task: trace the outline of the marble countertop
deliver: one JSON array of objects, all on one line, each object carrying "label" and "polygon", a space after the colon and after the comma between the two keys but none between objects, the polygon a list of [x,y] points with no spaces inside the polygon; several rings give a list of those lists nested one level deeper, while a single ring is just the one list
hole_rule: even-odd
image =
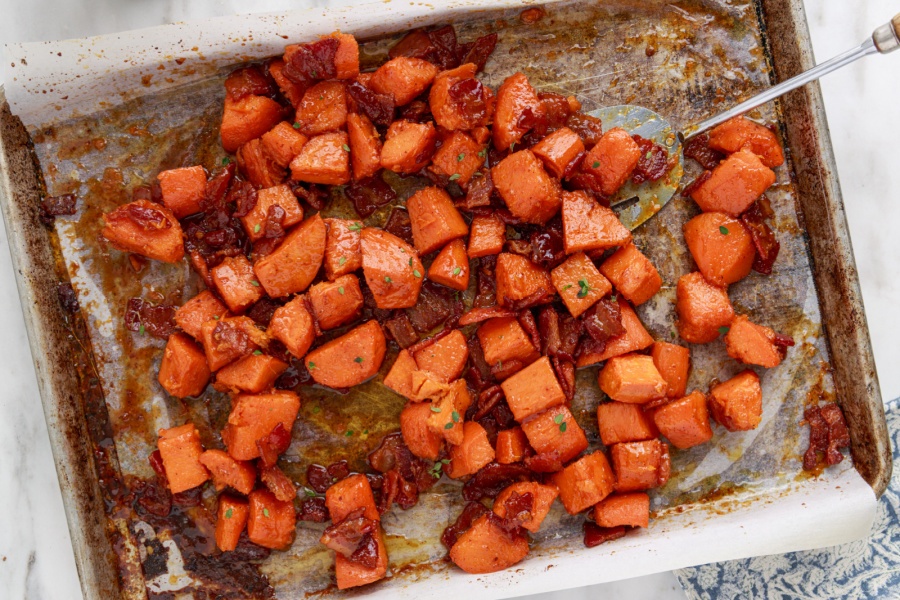
[{"label": "marble countertop", "polygon": [[[891,316],[900,302],[900,273],[895,262],[900,253],[900,236],[892,234],[892,226],[900,226],[900,174],[893,149],[900,130],[900,77],[900,52],[890,57],[874,56],[829,77],[822,84],[829,121],[884,400],[900,397],[900,319]],[[11,599],[72,600],[82,598],[30,354],[16,288],[4,230],[0,227],[0,331],[9,348],[0,364],[0,546],[0,595]],[[0,0],[0,43],[80,37],[170,22],[248,11],[246,1],[216,1],[151,0],[129,4],[114,0]],[[862,0],[850,3],[827,0],[807,0],[806,7],[816,56],[823,60],[859,43],[897,10],[896,0]],[[539,596],[540,600],[572,600],[593,597],[670,600],[686,598],[671,572],[646,577]],[[324,6],[328,0],[300,2],[264,0],[253,3],[253,11],[277,10],[302,4]]]}]

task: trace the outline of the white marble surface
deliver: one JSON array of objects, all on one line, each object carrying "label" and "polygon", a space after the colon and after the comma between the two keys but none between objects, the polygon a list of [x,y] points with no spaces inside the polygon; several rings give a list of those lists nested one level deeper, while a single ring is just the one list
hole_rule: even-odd
[{"label": "white marble surface", "polygon": [[[900,321],[892,310],[900,304],[900,271],[895,264],[900,252],[900,238],[892,229],[900,226],[900,171],[895,147],[900,129],[900,77],[900,52],[890,57],[872,57],[831,76],[822,83],[884,399],[900,397]],[[56,476],[27,343],[5,235],[0,228],[0,333],[7,347],[0,364],[0,520],[0,597],[9,599],[76,600],[81,596]],[[303,4],[326,5],[328,1],[294,2],[267,0],[252,2],[225,1],[149,0],[128,3],[115,0],[0,0],[0,42],[33,41],[85,36],[181,20],[241,12],[272,10]],[[851,3],[834,0],[807,0],[807,9],[816,55],[822,60],[858,43],[898,8],[896,0],[860,0]],[[669,600],[685,597],[670,572],[652,576],[531,598],[543,600],[571,600],[600,597]]]}]

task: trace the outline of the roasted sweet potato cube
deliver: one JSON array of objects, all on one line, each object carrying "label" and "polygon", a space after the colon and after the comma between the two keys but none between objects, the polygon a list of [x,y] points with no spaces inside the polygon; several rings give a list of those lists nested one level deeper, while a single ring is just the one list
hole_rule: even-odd
[{"label": "roasted sweet potato cube", "polygon": [[533,533],[537,533],[543,521],[546,517],[553,503],[560,493],[554,485],[546,485],[535,482],[519,482],[511,485],[500,492],[494,502],[493,511],[502,518],[506,517],[508,512],[506,502],[514,493],[521,495],[532,494],[532,501],[531,518],[522,523],[523,528]]},{"label": "roasted sweet potato cube", "polygon": [[456,181],[464,190],[474,174],[484,165],[486,152],[482,146],[465,133],[458,131],[452,133],[435,153],[432,159],[431,171],[440,176],[448,177],[452,181]]},{"label": "roasted sweet potato cube", "polygon": [[559,497],[564,507],[569,514],[577,514],[598,503],[608,496],[613,491],[615,484],[615,477],[606,456],[599,450],[583,457],[555,474],[551,478],[552,483],[556,485],[559,491]]},{"label": "roasted sweet potato cube", "polygon": [[241,146],[236,153],[236,162],[240,171],[254,186],[263,188],[275,186],[283,181],[286,175],[286,170],[277,163],[266,151],[260,138],[254,138]]},{"label": "roasted sweet potato cube", "polygon": [[228,495],[219,496],[215,534],[216,544],[220,551],[227,552],[235,550],[238,544],[240,536],[246,526],[249,516],[249,506],[247,500]]},{"label": "roasted sweet potato cube", "polygon": [[326,231],[325,225],[320,215],[316,214],[294,228],[274,251],[256,262],[254,268],[258,281],[267,294],[274,298],[282,297],[305,290],[313,280],[318,272],[324,258]]},{"label": "roasted sweet potato cube", "polygon": [[365,279],[378,307],[384,309],[407,308],[415,306],[424,278],[424,268],[414,248],[401,239],[381,229],[367,227],[362,230],[361,239],[362,262]]},{"label": "roasted sweet potato cube", "polygon": [[652,419],[646,415],[639,405],[622,403],[613,401],[604,403],[599,405],[597,411],[598,424],[601,441],[608,447],[621,442],[642,441],[656,438],[658,433]]},{"label": "roasted sweet potato cube", "polygon": [[651,356],[657,369],[668,384],[667,397],[672,398],[680,398],[685,394],[690,368],[690,350],[682,346],[661,341],[657,341],[652,345]]},{"label": "roasted sweet potato cube", "polygon": [[471,223],[468,251],[469,258],[477,258],[485,256],[500,254],[506,241],[506,226],[496,214],[492,213],[488,215],[475,215]]},{"label": "roasted sweet potato cube", "polygon": [[201,326],[201,335],[200,340],[204,348],[209,369],[214,372],[243,356],[268,345],[268,335],[256,327],[255,323],[247,317],[230,317],[208,321]]},{"label": "roasted sweet potato cube", "polygon": [[159,371],[158,380],[161,385],[170,395],[180,398],[192,396],[199,396],[204,390],[210,378],[210,372],[204,352],[192,339],[183,333],[175,333],[169,336],[163,355]]},{"label": "roasted sweet potato cube", "polygon": [[362,258],[360,246],[360,233],[363,226],[361,222],[347,219],[328,218],[324,220],[327,230],[324,262],[326,277],[332,281],[343,275],[354,272],[362,266]]},{"label": "roasted sweet potato cube", "polygon": [[549,274],[546,270],[523,257],[515,254],[503,253],[498,256],[495,272],[496,280],[496,293],[498,304],[503,305],[509,305],[537,294],[543,294],[548,301],[556,294]]},{"label": "roasted sweet potato cube", "polygon": [[291,545],[295,536],[296,516],[294,505],[292,501],[279,501],[270,491],[263,489],[257,489],[249,495],[249,517],[247,527],[248,539],[257,545],[272,549],[284,549]]},{"label": "roasted sweet potato cube", "polygon": [[456,239],[447,244],[439,253],[430,266],[427,275],[430,280],[455,290],[462,291],[468,290],[470,271],[464,240]]},{"label": "roasted sweet potato cube", "polygon": [[300,152],[309,139],[288,121],[282,121],[260,137],[263,149],[280,168],[287,168],[291,162]]},{"label": "roasted sweet potato cube", "polygon": [[249,494],[255,485],[257,473],[252,462],[240,461],[236,460],[223,450],[213,449],[202,453],[199,458],[200,462],[210,471],[216,491],[221,491],[228,486],[245,495]]},{"label": "roasted sweet potato cube", "polygon": [[484,515],[477,519],[467,531],[460,536],[450,550],[450,559],[462,570],[471,574],[479,574],[496,572],[509,568],[522,561],[529,552],[529,541],[520,534],[506,532]]},{"label": "roasted sweet potato cube", "polygon": [[566,397],[557,379],[548,357],[544,356],[527,367],[504,380],[501,385],[508,404],[516,420],[521,422],[529,417],[552,407],[565,403]]},{"label": "roasted sweet potato cube", "polygon": [[701,393],[696,391],[684,397],[674,400],[656,409],[653,416],[654,421],[660,431],[676,448],[685,449],[702,444],[710,440],[713,435],[710,425],[706,397]]},{"label": "roasted sweet potato cube", "polygon": [[720,286],[726,286],[741,280],[749,274],[756,255],[756,251],[751,236],[741,221],[723,213],[707,212],[699,215],[687,222],[683,228],[685,241],[693,257],[698,269],[710,283]]},{"label": "roasted sweet potato cube", "polygon": [[383,538],[383,532],[380,524],[377,530],[373,535],[376,545],[376,555],[375,566],[371,568],[357,562],[352,561],[338,552],[335,556],[335,573],[338,590],[343,590],[368,584],[380,580],[386,576],[388,561],[387,550]]},{"label": "roasted sweet potato cube", "polygon": [[342,80],[355,79],[359,74],[359,54],[358,43],[353,35],[339,32],[333,32],[328,37],[336,38],[340,41],[334,57],[336,73],[335,78]]},{"label": "roasted sweet potato cube", "polygon": [[562,179],[571,165],[578,159],[585,150],[584,145],[579,135],[567,127],[563,127],[547,136],[530,149],[542,161],[546,169],[555,177]]},{"label": "roasted sweet potato cube", "polygon": [[282,93],[288,100],[293,107],[297,107],[301,101],[307,85],[299,83],[287,78],[283,72],[285,65],[284,61],[280,59],[275,59],[269,62],[269,71]]},{"label": "roasted sweet potato cube", "polygon": [[302,296],[298,296],[283,306],[275,310],[267,331],[271,336],[283,343],[290,353],[297,358],[303,358],[315,340],[316,330],[313,318],[306,305],[306,299]]},{"label": "roasted sweet potato cube", "polygon": [[683,276],[679,279],[676,289],[676,309],[678,316],[676,324],[681,338],[690,343],[707,343],[717,339],[721,332],[720,329],[728,327],[734,318],[734,311],[725,289],[711,284],[705,280],[701,273],[695,272]]},{"label": "roasted sweet potato cube", "polygon": [[171,263],[180,261],[184,255],[183,231],[175,216],[169,209],[146,200],[137,200],[103,215],[105,224],[101,234],[111,245],[120,250],[137,254],[156,260]]},{"label": "roasted sweet potato cube", "polygon": [[201,328],[204,322],[214,319],[218,319],[228,315],[227,307],[208,290],[204,290],[195,296],[178,309],[174,318],[177,325],[187,333],[196,339],[201,339]]},{"label": "roasted sweet potato cube", "polygon": [[183,218],[201,211],[201,202],[205,197],[207,177],[203,166],[193,166],[168,170],[159,173],[157,177],[160,185],[163,203],[179,219]]},{"label": "roasted sweet potato cube", "polygon": [[523,430],[519,426],[515,428],[498,432],[496,442],[496,459],[499,464],[509,464],[521,462],[530,451],[530,446]]},{"label": "roasted sweet potato cube", "polygon": [[225,427],[222,431],[222,439],[230,455],[237,460],[250,460],[260,457],[260,451],[256,442],[266,437],[279,423],[289,433],[300,409],[300,400],[296,393],[289,391],[274,391],[264,394],[239,394],[232,399],[232,409]]},{"label": "roasted sweet potato cube", "polygon": [[[428,427],[435,433],[439,434],[452,445],[458,445],[463,443],[465,439],[465,431],[463,419],[472,402],[472,398],[463,379],[458,379],[448,386],[445,385],[445,390],[436,394],[427,394],[437,396],[431,407],[431,413],[427,420]],[[413,385],[419,398],[425,393],[425,386],[418,385],[415,379],[424,373],[416,370],[413,375]]]},{"label": "roasted sweet potato cube", "polygon": [[284,109],[275,101],[265,96],[248,95],[238,100],[234,100],[226,96],[220,132],[222,145],[226,152],[232,153],[249,141],[260,137],[282,120],[284,116]]},{"label": "roasted sweet potato cube", "polygon": [[561,190],[558,180],[554,179],[545,171],[541,162],[530,150],[526,149],[508,155],[501,162],[491,169],[491,176],[496,189],[512,214],[525,222],[537,224],[544,224],[558,212],[561,202]]},{"label": "roasted sweet potato cube", "polygon": [[775,131],[739,115],[712,129],[709,133],[709,147],[727,154],[738,152],[743,148],[748,148],[759,157],[761,161],[766,167],[773,168],[781,165],[784,161],[784,154]]},{"label": "roasted sweet potato cube", "polygon": [[407,208],[411,224],[413,238],[416,249],[420,255],[426,255],[455,239],[463,237],[468,233],[468,227],[448,194],[443,189],[436,187],[429,187],[418,191],[407,200]]},{"label": "roasted sweet potato cube", "polygon": [[331,282],[325,281],[311,287],[308,296],[319,327],[324,330],[332,329],[354,320],[358,316],[363,304],[363,298],[358,279],[355,275],[349,274],[340,277]]},{"label": "roasted sweet potato cube", "polygon": [[[434,82],[429,93],[429,107],[437,125],[443,129],[450,131],[459,130],[469,130],[487,125],[493,113],[494,99],[492,91],[474,78],[478,68],[470,62],[456,68],[439,73]],[[461,90],[469,102],[456,100]],[[451,94],[450,90],[455,87],[457,93]]]},{"label": "roasted sweet potato cube", "polygon": [[463,439],[461,443],[450,448],[450,463],[444,470],[449,477],[456,479],[475,473],[494,459],[495,455],[494,450],[488,439],[487,432],[480,424],[471,421],[463,423]]},{"label": "roasted sweet potato cube", "polygon": [[234,257],[227,257],[217,266],[211,269],[211,275],[219,294],[224,300],[230,310],[235,313],[241,313],[254,304],[263,297],[264,293],[257,279],[252,264],[242,255]]},{"label": "roasted sweet potato cube", "polygon": [[524,364],[531,364],[540,356],[539,351],[533,345],[530,338],[516,319],[512,317],[496,317],[483,322],[478,328],[477,333],[486,362],[492,366],[499,363],[517,360]]},{"label": "roasted sweet potato cube", "polygon": [[389,371],[385,376],[383,380],[384,385],[401,395],[409,399],[413,397],[414,389],[413,391],[412,373],[418,369],[416,362],[408,350],[403,349],[399,353],[394,363]]},{"label": "roasted sweet potato cube", "polygon": [[573,317],[578,317],[595,303],[612,291],[612,285],[582,251],[571,256],[551,272],[551,279],[564,304]]},{"label": "roasted sweet potato cube", "polygon": [[170,491],[175,494],[197,487],[209,479],[209,473],[199,459],[203,451],[198,430],[191,422],[177,427],[159,430],[158,447],[166,474]]},{"label": "roasted sweet potato cube", "polygon": [[783,358],[783,354],[775,343],[776,333],[770,328],[752,323],[746,315],[738,315],[732,322],[728,332],[725,336],[726,348],[729,356],[746,364],[753,364],[769,368],[777,367]]},{"label": "roasted sweet potato cube", "polygon": [[708,408],[714,419],[729,431],[742,431],[755,429],[759,424],[762,417],[762,392],[759,378],[755,372],[746,370],[728,380],[713,387],[710,391],[708,398]]},{"label": "roasted sweet potato cube", "polygon": [[434,152],[437,140],[437,133],[432,123],[428,122],[423,124],[402,120],[392,122],[387,132],[381,154],[381,167],[402,174],[414,173],[424,168],[431,159]]},{"label": "roasted sweet potato cube", "polygon": [[593,513],[594,522],[601,527],[611,527],[624,526],[645,528],[649,526],[649,514],[650,500],[648,494],[641,492],[614,494],[609,496],[595,506]]},{"label": "roasted sweet potato cube", "polygon": [[564,463],[572,459],[587,448],[588,443],[584,432],[566,406],[562,405],[551,408],[530,418],[521,425],[531,446],[539,454],[557,452],[560,460]]},{"label": "roasted sweet potato cube", "polygon": [[668,385],[654,365],[652,357],[639,354],[627,354],[621,356],[610,358],[598,375],[599,386],[610,398],[616,401],[637,404],[642,404],[665,397]]},{"label": "roasted sweet potato cube", "polygon": [[545,111],[544,106],[535,90],[528,81],[527,77],[521,73],[516,73],[506,78],[498,90],[492,131],[494,147],[501,151],[509,149],[511,145],[520,141],[531,127],[525,125],[522,118],[528,112],[534,120],[543,116]]},{"label": "roasted sweet potato cube", "polygon": [[659,440],[650,440],[645,441],[614,444],[610,450],[611,458],[616,477],[616,483],[615,490],[621,493],[644,490],[663,486],[668,480],[670,472],[670,459],[667,445]]},{"label": "roasted sweet potato cube", "polygon": [[579,357],[576,366],[581,367],[601,362],[617,356],[644,349],[652,345],[654,341],[642,324],[634,310],[624,298],[618,298],[618,303],[620,308],[622,324],[625,330],[624,334],[611,338],[607,343],[603,352],[599,353],[586,352]]},{"label": "roasted sweet potato cube", "polygon": [[737,217],[753,204],[776,180],[774,172],[763,164],[758,156],[748,148],[744,148],[726,158],[713,171],[711,177],[704,182],[692,192],[691,196],[704,212],[721,212]]},{"label": "roasted sweet potato cube", "polygon": [[303,221],[304,211],[288,185],[279,185],[257,191],[257,202],[248,214],[240,219],[251,241],[256,241],[266,236],[266,227],[270,210],[277,212],[272,207],[279,207],[284,213],[281,224],[284,229],[288,229]]},{"label": "roasted sweet potato cube", "polygon": [[339,523],[355,510],[364,509],[363,517],[380,522],[380,514],[377,509],[370,483],[364,474],[353,474],[331,485],[326,492],[325,499],[329,514],[334,523]]},{"label": "roasted sweet potato cube", "polygon": [[616,290],[634,305],[638,305],[650,299],[661,287],[662,281],[658,272],[650,261],[633,243],[629,243],[618,250],[601,264],[600,270],[612,283]]},{"label": "roasted sweet potato cube", "polygon": [[582,163],[582,170],[598,177],[601,185],[601,191],[604,196],[613,196],[631,176],[641,157],[641,149],[628,132],[623,129],[616,127],[607,131],[588,153]]},{"label": "roasted sweet potato cube", "polygon": [[620,221],[612,210],[599,204],[581,191],[569,192],[563,191],[562,196],[562,207],[563,235],[565,251],[569,254],[581,251],[601,250],[626,244],[632,240],[631,233]]},{"label": "roasted sweet potato cube", "polygon": [[306,355],[306,363],[312,377],[319,384],[334,388],[348,388],[363,382],[377,373],[383,361],[386,350],[386,340],[382,330],[377,321],[372,320],[325,344]]},{"label": "roasted sweet potato cube", "polygon": [[422,59],[403,56],[398,56],[382,64],[374,73],[368,85],[375,92],[388,95],[393,98],[395,106],[402,106],[409,103],[425,91],[430,86],[438,72],[437,66]]},{"label": "roasted sweet potato cube", "polygon": [[438,381],[448,383],[460,377],[468,359],[468,349],[465,338],[459,330],[454,330],[448,335],[422,349],[417,350],[413,355],[419,369],[433,374]]},{"label": "roasted sweet potato cube", "polygon": [[276,380],[287,368],[288,364],[274,357],[263,354],[253,353],[234,362],[218,371],[216,377],[215,388],[220,391],[260,393],[271,388]]},{"label": "roasted sweet potato cube", "polygon": [[300,104],[297,108],[295,121],[300,124],[300,132],[308,136],[313,136],[342,129],[346,123],[348,114],[346,89],[343,83],[338,81],[324,81],[314,85],[306,91]]},{"label": "roasted sweet potato cube", "polygon": [[381,168],[381,157],[382,143],[379,134],[369,119],[364,115],[352,113],[347,116],[347,128],[350,151],[350,158],[354,180],[362,180],[376,175]]},{"label": "roasted sweet potato cube", "polygon": [[428,402],[409,402],[400,413],[400,429],[405,444],[415,456],[433,461],[438,459],[443,443],[443,436],[436,432],[428,426],[428,420],[432,413],[431,409],[432,405]]},{"label": "roasted sweet potato cube", "polygon": [[348,183],[350,179],[349,139],[346,132],[333,132],[323,134],[310,138],[290,164],[291,173],[294,180],[329,185],[342,185]]}]

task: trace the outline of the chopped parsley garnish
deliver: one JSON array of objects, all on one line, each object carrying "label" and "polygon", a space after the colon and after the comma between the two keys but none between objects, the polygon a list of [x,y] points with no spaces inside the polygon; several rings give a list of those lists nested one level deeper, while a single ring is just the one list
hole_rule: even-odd
[{"label": "chopped parsley garnish", "polygon": [[362,229],[362,225],[360,223],[354,222],[348,228],[350,231],[357,232],[361,230]]},{"label": "chopped parsley garnish", "polygon": [[231,161],[232,160],[228,157],[224,157],[222,160],[222,164],[223,166],[228,165]]},{"label": "chopped parsley garnish", "polygon": [[419,278],[422,276],[419,270],[415,269],[413,272],[414,277]]},{"label": "chopped parsley garnish", "polygon": [[363,358],[358,356],[354,358],[354,362],[358,363],[356,364],[360,364],[363,362]]},{"label": "chopped parsley garnish", "polygon": [[600,166],[600,162],[598,161],[594,161],[592,164],[592,168],[597,168]]},{"label": "chopped parsley garnish", "polygon": [[299,122],[294,122],[292,126],[295,129],[299,129],[301,126]]},{"label": "chopped parsley garnish", "polygon": [[448,430],[453,428],[454,424],[452,423],[447,423],[444,427],[445,430]]},{"label": "chopped parsley garnish", "polygon": [[343,144],[342,147],[346,152],[350,152],[350,148],[347,144]]},{"label": "chopped parsley garnish", "polygon": [[317,496],[316,492],[313,490],[308,488],[304,488],[304,494],[308,497],[313,498]]},{"label": "chopped parsley garnish", "polygon": [[312,370],[316,368],[316,364],[312,361],[309,361],[307,366],[309,370]]},{"label": "chopped parsley garnish", "polygon": [[582,298],[586,297],[591,290],[592,289],[589,285],[586,279],[579,279],[578,284],[580,289],[577,295],[578,298]]},{"label": "chopped parsley garnish", "polygon": [[460,420],[460,416],[458,412],[454,410],[451,415],[451,416],[453,423],[458,423]]},{"label": "chopped parsley garnish", "polygon": [[723,235],[727,235],[730,233],[729,232],[728,228],[724,226],[720,226],[719,229],[720,233]]},{"label": "chopped parsley garnish", "polygon": [[572,286],[572,284],[567,284],[563,286],[563,289],[564,291],[570,289]]},{"label": "chopped parsley garnish", "polygon": [[561,424],[564,420],[564,416],[563,414],[559,414],[555,416],[553,420],[557,425]]},{"label": "chopped parsley garnish", "polygon": [[564,422],[559,425],[559,430],[562,434],[563,433],[567,430],[567,424],[568,423]]},{"label": "chopped parsley garnish", "polygon": [[264,353],[260,350],[255,350],[253,353],[254,356],[258,356],[263,354]]},{"label": "chopped parsley garnish", "polygon": [[344,295],[345,294],[345,290],[343,286],[340,286],[338,289],[338,291],[340,295]]},{"label": "chopped parsley garnish", "polygon": [[338,259],[339,266],[340,264],[341,266],[345,264],[347,259],[343,256]]},{"label": "chopped parsley garnish", "polygon": [[256,224],[254,227],[254,233],[258,233],[261,229],[261,225],[260,224]]},{"label": "chopped parsley garnish", "polygon": [[260,285],[260,283],[259,282],[255,280],[251,280],[251,285],[253,285],[255,287],[259,287]]},{"label": "chopped parsley garnish", "polygon": [[269,517],[270,516],[270,512],[268,508],[264,508],[263,511],[263,513],[265,517]]},{"label": "chopped parsley garnish", "polygon": [[408,264],[411,268],[413,265],[413,259],[414,258],[410,257],[408,263]]},{"label": "chopped parsley garnish", "polygon": [[391,282],[392,284],[392,278],[389,276],[385,276],[384,279],[385,282],[390,284]]},{"label": "chopped parsley garnish", "polygon": [[617,296],[616,294],[612,294],[610,297],[610,299],[612,302],[616,302],[617,300]]},{"label": "chopped parsley garnish", "polygon": [[449,181],[455,181],[459,179],[460,179],[461,175],[457,173],[453,173],[449,178]]},{"label": "chopped parsley garnish", "polygon": [[443,466],[448,464],[451,462],[447,459],[441,459],[440,461],[436,461],[430,469],[429,471],[435,479],[440,479],[442,472]]},{"label": "chopped parsley garnish", "polygon": [[442,408],[435,406],[432,405],[430,408],[431,412],[438,413],[440,413]]},{"label": "chopped parsley garnish", "polygon": [[225,512],[225,518],[229,519],[232,518],[233,514],[233,510],[232,508],[228,508]]},{"label": "chopped parsley garnish", "polygon": [[139,328],[138,332],[140,335],[144,335],[146,331],[145,327],[142,323]]},{"label": "chopped parsley garnish", "polygon": [[455,276],[460,274],[461,272],[461,267],[457,267],[453,270],[452,274]]},{"label": "chopped parsley garnish", "polygon": [[345,436],[348,437],[349,437],[353,436],[354,432],[352,430],[348,430],[345,432]]},{"label": "chopped parsley garnish", "polygon": [[726,326],[722,326],[718,328],[719,333],[723,335],[727,334],[729,332],[730,328]]},{"label": "chopped parsley garnish", "polygon": [[478,156],[481,158],[485,158],[487,154],[488,151],[486,147],[478,152]]},{"label": "chopped parsley garnish", "polygon": [[460,153],[457,157],[457,161],[460,162],[462,162],[465,158],[466,154],[464,153]]}]

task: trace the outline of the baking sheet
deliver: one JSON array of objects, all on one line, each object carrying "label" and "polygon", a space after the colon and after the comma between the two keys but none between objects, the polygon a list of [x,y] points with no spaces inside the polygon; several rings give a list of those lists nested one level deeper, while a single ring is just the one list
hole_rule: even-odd
[{"label": "baking sheet", "polygon": [[[122,332],[121,317],[127,297],[188,298],[195,288],[186,266],[154,265],[137,280],[123,255],[96,245],[99,213],[128,200],[132,186],[151,179],[158,170],[198,162],[212,168],[219,157],[214,128],[222,98],[221,78],[209,74],[232,59],[276,53],[285,40],[271,36],[266,24],[286,22],[266,16],[228,18],[188,30],[171,28],[71,43],[61,56],[42,61],[47,46],[12,48],[17,81],[49,81],[78,67],[97,74],[83,97],[68,91],[72,104],[48,97],[39,85],[11,87],[9,97],[31,130],[50,194],[75,192],[85,200],[76,218],[56,221],[65,263],[88,318],[91,342],[103,385],[122,477],[150,477],[146,457],[155,445],[155,429],[193,419],[212,441],[224,400],[211,394],[204,402],[183,404],[166,397],[154,381],[161,342]],[[726,435],[720,428],[711,445],[673,454],[673,480],[652,499],[659,517],[649,530],[591,551],[580,547],[580,519],[568,518],[558,506],[531,557],[508,575],[472,578],[439,565],[404,570],[405,576],[377,586],[377,593],[393,594],[408,581],[430,577],[427,593],[441,594],[460,581],[478,580],[487,595],[527,593],[626,577],[713,560],[826,545],[857,538],[867,533],[875,505],[871,488],[848,466],[813,480],[795,481],[806,436],[798,424],[807,399],[833,396],[833,386],[807,247],[795,212],[796,192],[784,167],[771,197],[782,251],[774,277],[754,275],[731,289],[734,306],[757,321],[794,335],[799,343],[781,367],[763,373],[765,420],[757,431]],[[577,95],[587,108],[638,100],[683,125],[707,115],[717,103],[731,103],[768,83],[769,74],[752,3],[614,3],[600,7],[571,4],[549,7],[548,19],[526,28],[514,12],[477,23],[455,21],[464,40],[487,27],[499,30],[502,41],[483,79],[495,88],[512,71],[522,69],[540,88]],[[88,97],[116,105],[123,96],[118,84],[143,72],[131,66],[121,77],[103,59],[124,47],[147,47],[145,39],[154,39],[153,52],[176,57],[179,46],[165,46],[173,38],[208,40],[207,53],[218,43],[217,58],[183,80],[146,80],[145,95],[85,119],[62,119],[93,110]],[[690,268],[679,227],[695,210],[689,202],[677,199],[638,232],[637,240],[663,275],[665,290],[638,312],[656,338],[672,336],[674,281]],[[301,473],[318,448],[309,439],[328,440],[358,459],[381,436],[348,440],[317,427],[317,418],[346,417],[364,403],[396,415],[403,401],[380,392],[376,381],[346,398],[317,393],[305,404],[285,470]],[[433,538],[459,512],[459,496],[448,483],[448,494],[430,494],[414,509],[385,519],[392,565],[426,564],[444,553]],[[323,587],[331,558],[315,544],[316,528],[303,524],[291,553],[275,553],[261,567],[282,596]],[[167,571],[147,578],[151,592],[190,588],[192,578],[178,572],[182,559],[169,533],[126,517],[117,524],[140,554],[147,572],[148,548],[168,547]],[[373,34],[404,29],[409,22],[450,20],[446,13],[401,9],[385,18],[368,17],[366,9],[340,14],[345,31]],[[691,386],[703,389],[712,377],[725,378],[739,369],[717,343],[694,348]],[[593,410],[599,398],[593,369],[582,370],[574,411],[596,444]],[[333,30],[336,17],[303,11],[286,20],[306,24],[292,42]],[[252,50],[235,41],[252,30]],[[386,45],[375,43],[367,54],[376,58]],[[778,116],[769,110],[756,116],[773,122]],[[389,430],[397,423],[386,417],[379,424]],[[91,51],[75,56],[70,49],[80,46]],[[702,507],[686,510],[682,505],[696,500]],[[731,535],[742,526],[754,535]],[[422,597],[422,585],[408,590]],[[53,114],[52,127],[40,119]]]}]

